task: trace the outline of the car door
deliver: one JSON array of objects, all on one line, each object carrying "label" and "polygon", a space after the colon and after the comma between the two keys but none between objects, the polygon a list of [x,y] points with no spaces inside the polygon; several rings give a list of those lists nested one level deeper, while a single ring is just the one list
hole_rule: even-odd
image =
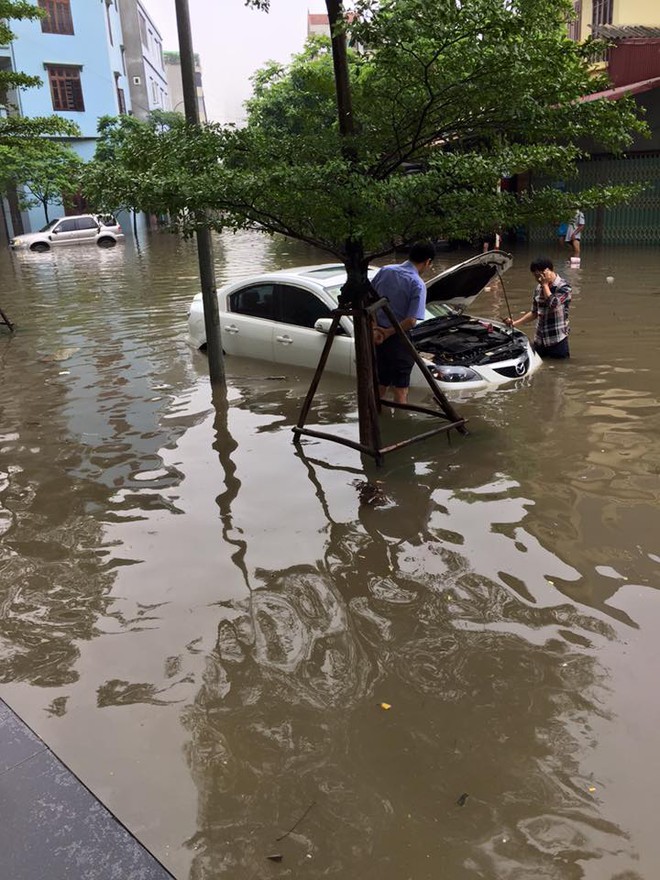
[{"label": "car door", "polygon": [[255,358],[272,362],[274,358],[273,345],[275,306],[275,285],[271,283],[250,283],[232,292],[227,297],[227,311],[220,310],[221,333],[223,350],[228,354]]},{"label": "car door", "polygon": [[[332,318],[332,309],[321,297],[311,290],[288,283],[279,283],[277,287],[277,322],[274,334],[274,356],[277,363],[313,368],[317,367],[327,336],[313,328],[318,318]],[[353,339],[344,333],[334,339],[326,367],[330,371],[343,374],[351,374],[353,354]]]},{"label": "car door", "polygon": [[99,231],[99,225],[92,216],[88,217],[81,217],[76,220],[77,230],[76,243],[91,243],[95,242]]},{"label": "car door", "polygon": [[71,244],[76,242],[77,234],[77,220],[72,218],[62,218],[52,229],[49,236],[52,245],[57,246]]}]

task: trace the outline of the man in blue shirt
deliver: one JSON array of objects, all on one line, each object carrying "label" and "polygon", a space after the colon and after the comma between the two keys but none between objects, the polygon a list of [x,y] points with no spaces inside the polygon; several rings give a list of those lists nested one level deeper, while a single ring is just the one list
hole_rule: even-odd
[{"label": "man in blue shirt", "polygon": [[[388,299],[393,312],[404,332],[408,333],[425,316],[426,288],[421,276],[430,266],[435,256],[435,249],[430,242],[418,242],[411,247],[408,260],[401,264],[394,264],[382,267],[371,282],[378,295]],[[374,328],[374,341],[376,345],[376,354],[380,397],[384,398],[392,387],[394,402],[407,403],[410,380],[414,359],[411,352],[400,337],[383,311],[378,311]]]}]

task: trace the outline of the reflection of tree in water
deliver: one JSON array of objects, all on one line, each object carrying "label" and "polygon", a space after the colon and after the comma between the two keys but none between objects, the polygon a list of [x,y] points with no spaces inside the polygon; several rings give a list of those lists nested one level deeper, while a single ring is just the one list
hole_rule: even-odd
[{"label": "reflection of tree in water", "polygon": [[[611,636],[605,625],[568,604],[544,608],[471,571],[466,560],[434,538],[429,523],[431,489],[439,475],[431,466],[427,478],[415,477],[418,491],[410,491],[413,463],[385,477],[383,503],[364,503],[357,522],[337,522],[332,518],[318,473],[329,466],[304,460],[329,527],[324,560],[282,571],[259,571],[248,599],[223,606],[215,650],[208,658],[204,683],[186,719],[191,735],[187,756],[201,795],[192,879],[268,877],[266,855],[281,853],[277,877],[494,878],[517,880],[530,876],[566,880],[584,877],[579,861],[624,851],[623,832],[600,817],[591,781],[580,776],[579,750],[588,748],[590,719],[598,714],[602,675],[589,650],[593,643]],[[443,575],[405,576],[397,565],[402,554],[430,552],[446,562]],[[219,498],[225,530],[232,528],[230,506],[239,486],[225,456],[228,491]],[[303,815],[305,820],[283,839],[276,840]],[[234,557],[250,581],[240,552]]]}]

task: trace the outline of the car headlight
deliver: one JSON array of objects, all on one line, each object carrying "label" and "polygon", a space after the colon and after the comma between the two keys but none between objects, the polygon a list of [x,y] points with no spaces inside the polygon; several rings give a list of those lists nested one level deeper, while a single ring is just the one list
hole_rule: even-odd
[{"label": "car headlight", "polygon": [[440,365],[435,364],[430,367],[430,372],[435,379],[446,382],[464,382],[477,380],[481,379],[480,375],[469,367]]},{"label": "car headlight", "polygon": [[22,244],[22,239],[19,237],[15,238],[11,241],[12,246],[17,246]]}]

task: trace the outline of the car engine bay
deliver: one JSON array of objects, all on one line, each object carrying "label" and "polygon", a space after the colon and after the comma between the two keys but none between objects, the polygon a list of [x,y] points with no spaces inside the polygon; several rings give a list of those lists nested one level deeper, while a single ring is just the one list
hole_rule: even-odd
[{"label": "car engine bay", "polygon": [[422,356],[430,356],[436,364],[477,365],[514,358],[526,353],[527,347],[525,335],[518,331],[507,331],[484,320],[457,316],[434,318],[417,325],[411,332],[411,339]]}]

